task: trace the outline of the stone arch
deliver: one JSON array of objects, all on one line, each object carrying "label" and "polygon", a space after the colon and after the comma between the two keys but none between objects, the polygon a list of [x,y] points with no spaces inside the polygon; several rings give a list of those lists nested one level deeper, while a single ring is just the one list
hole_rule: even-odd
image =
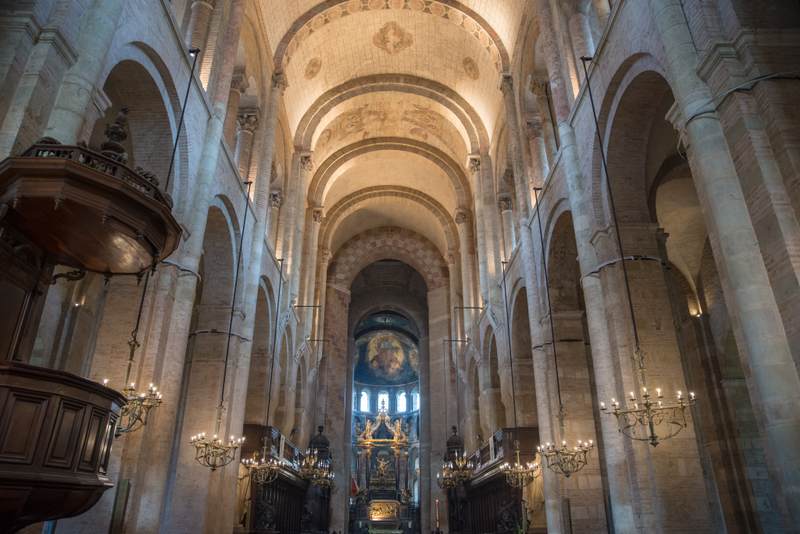
[{"label": "stone arch", "polygon": [[[602,170],[600,150],[605,150],[612,179],[612,187],[619,188],[623,187],[618,182],[631,172],[632,162],[626,165],[621,157],[617,166],[610,156],[614,152],[612,144],[617,142],[624,143],[624,138],[616,133],[624,130],[623,122],[632,131],[643,131],[643,121],[652,122],[655,118],[652,103],[655,95],[671,92],[663,67],[656,58],[648,54],[633,54],[622,63],[606,88],[605,97],[598,110],[598,122],[603,133],[605,147],[599,147],[597,140],[593,140],[593,169],[597,169],[592,179],[592,196],[596,223],[602,227],[610,217],[610,212],[605,174]],[[625,207],[627,202],[635,202],[633,198],[634,194],[646,195],[643,191],[632,190],[625,195],[620,194],[620,200],[616,199],[618,215]],[[645,157],[644,152],[631,159],[642,165],[641,159]],[[644,184],[638,183],[633,185],[644,187]],[[637,217],[641,218],[645,214],[639,213]],[[645,205],[647,200],[639,199]]]},{"label": "stone arch", "polygon": [[416,154],[428,159],[443,170],[456,193],[457,206],[464,207],[471,205],[471,195],[469,182],[461,167],[445,153],[425,143],[416,140],[403,138],[388,137],[367,139],[354,143],[339,150],[330,155],[316,170],[309,186],[308,195],[308,201],[310,205],[322,205],[325,188],[335,172],[343,165],[358,156],[372,152],[384,150],[402,151]]},{"label": "stone arch", "polygon": [[[140,41],[131,41],[114,51],[115,62],[107,65],[100,76],[104,81],[104,91],[112,102],[112,108],[106,111],[106,120],[115,118],[111,114],[119,110],[115,104],[128,105],[133,112],[141,103],[158,104],[154,109],[148,109],[147,113],[154,113],[147,120],[159,122],[156,127],[150,126],[146,132],[149,140],[156,131],[163,139],[155,143],[149,143],[151,156],[146,164],[156,163],[149,168],[141,166],[156,174],[162,190],[165,186],[171,148],[174,143],[178,120],[182,106],[182,98],[176,88],[175,79],[160,54],[148,44]],[[178,147],[168,193],[172,196],[177,209],[182,209],[191,199],[189,188],[188,166],[190,146],[189,129],[184,129],[178,142]],[[108,93],[106,86],[121,66],[124,68],[136,64],[135,75],[126,76],[122,88],[127,91],[134,91],[143,84],[152,83],[152,91],[137,98],[136,102],[114,102],[114,96]],[[158,147],[157,151],[151,147]]]},{"label": "stone arch", "polygon": [[449,110],[458,118],[468,137],[466,144],[474,154],[489,149],[489,135],[482,120],[475,109],[457,92],[440,82],[412,75],[386,73],[355,78],[325,92],[312,104],[300,120],[295,135],[295,145],[311,150],[313,137],[319,125],[327,114],[338,105],[354,97],[375,92],[391,92],[415,94],[429,99],[442,105]]},{"label": "stone arch", "polygon": [[[291,54],[292,42],[301,31],[306,29],[306,34],[311,32],[307,27],[313,20],[318,19],[329,21],[326,12],[331,9],[349,2],[349,0],[325,0],[306,12],[297,19],[293,23],[276,47],[273,62],[277,69],[283,69],[290,59]],[[433,4],[444,6],[439,16],[446,17],[448,9],[454,9],[478,26],[488,36],[492,43],[488,49],[492,53],[496,53],[499,59],[497,66],[499,72],[508,72],[510,68],[510,56],[504,44],[499,36],[487,22],[477,13],[457,0],[433,0]],[[368,8],[367,4],[362,4],[362,8]],[[434,16],[430,8],[427,12]],[[493,52],[491,46],[495,47]]]},{"label": "stone arch", "polygon": [[328,283],[344,288],[349,288],[356,276],[364,267],[381,259],[395,259],[407,263],[423,276],[429,291],[447,285],[449,274],[446,264],[436,247],[426,238],[408,230],[392,227],[386,227],[368,230],[356,236],[343,245],[336,253],[328,269]]},{"label": "stone arch", "polygon": [[[359,190],[342,199],[329,209],[320,227],[320,246],[330,249],[330,241],[339,221],[344,219],[358,208],[360,203],[372,198],[383,197],[395,197],[407,199],[419,204],[432,213],[440,222],[444,231],[449,251],[459,251],[458,233],[453,218],[438,201],[427,195],[411,188],[395,186],[376,186]],[[441,251],[444,255],[447,251]]]},{"label": "stone arch", "polygon": [[518,413],[518,421],[521,426],[535,426],[537,422],[536,395],[534,380],[533,358],[526,288],[524,286],[515,289],[510,307],[511,317],[511,346],[516,398]]},{"label": "stone arch", "polygon": [[258,290],[258,295],[256,299],[256,306],[250,362],[250,370],[248,375],[247,392],[245,407],[245,424],[265,424],[267,394],[269,378],[274,370],[274,359],[272,355],[274,330],[275,299],[269,279],[262,277]]}]

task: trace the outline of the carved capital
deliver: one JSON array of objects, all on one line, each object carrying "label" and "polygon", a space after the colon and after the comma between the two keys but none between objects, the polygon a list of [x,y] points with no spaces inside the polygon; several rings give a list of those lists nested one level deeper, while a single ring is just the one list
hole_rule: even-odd
[{"label": "carved capital", "polygon": [[479,172],[481,167],[481,162],[479,157],[475,156],[471,156],[469,159],[468,164],[470,172],[475,173]]},{"label": "carved capital", "polygon": [[249,82],[247,80],[246,71],[242,68],[236,68],[233,73],[231,81],[231,91],[238,91],[243,94],[249,86]]},{"label": "carved capital", "polygon": [[314,164],[313,163],[311,154],[305,154],[300,156],[300,166],[303,171],[308,172],[312,172],[314,168]]},{"label": "carved capital", "polygon": [[506,211],[511,211],[513,206],[511,195],[503,194],[498,196],[497,203],[498,201],[498,207],[501,212]]},{"label": "carved capital", "polygon": [[538,97],[546,97],[548,83],[547,80],[542,80],[532,79],[530,89],[533,94]]},{"label": "carved capital", "polygon": [[502,75],[500,84],[500,88],[504,95],[513,94],[513,75],[506,73]]},{"label": "carved capital", "polygon": [[239,114],[237,118],[237,124],[240,130],[246,131],[252,134],[257,129],[259,120],[258,115],[254,112],[244,112]]},{"label": "carved capital", "polygon": [[321,222],[323,218],[323,210],[321,207],[317,207],[312,209],[312,218],[314,223],[321,223]]},{"label": "carved capital", "polygon": [[283,93],[288,86],[288,79],[283,71],[275,71],[272,76],[272,85],[273,89],[278,91],[279,93]]},{"label": "carved capital", "polygon": [[466,223],[469,219],[469,211],[463,208],[458,208],[455,212],[454,216],[456,224],[461,224]]},{"label": "carved capital", "polygon": [[270,204],[272,208],[280,208],[282,204],[282,192],[279,190],[273,190],[270,194]]}]

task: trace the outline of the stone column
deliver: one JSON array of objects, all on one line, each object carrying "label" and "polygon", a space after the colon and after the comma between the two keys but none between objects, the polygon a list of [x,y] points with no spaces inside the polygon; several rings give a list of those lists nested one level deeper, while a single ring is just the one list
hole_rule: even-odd
[{"label": "stone column", "polygon": [[[334,457],[333,468],[337,481],[331,493],[331,516],[330,529],[344,532],[348,523],[348,498],[350,490],[350,462],[351,438],[352,388],[351,371],[353,363],[348,337],[348,312],[350,300],[350,294],[348,290],[329,284],[326,289],[324,336],[329,342],[326,349],[329,360],[328,379],[332,387],[326,388],[327,400],[327,419],[324,424],[333,451],[341,451],[340,457]],[[364,468],[365,484],[368,484],[369,451],[364,452]]]},{"label": "stone column", "polygon": [[[449,328],[451,304],[448,297],[447,279],[443,286],[429,289],[427,297],[428,307],[428,337],[420,340],[419,347],[428,354],[420,354],[420,361],[428,361],[428,366],[420,375],[420,391],[424,393],[421,398],[420,415],[420,493],[422,532],[430,532],[434,525],[433,511],[437,497],[442,503],[446,502],[446,494],[441,490],[436,482],[434,473],[440,470],[445,452],[445,446],[449,431],[444,419],[446,398],[444,393],[451,394],[451,389],[447,382],[449,373],[443,373],[442,348],[444,339],[452,337]],[[447,520],[445,512],[440,520],[443,530],[447,530]],[[448,413],[448,418],[456,415]]]},{"label": "stone column", "polygon": [[100,83],[99,77],[105,64],[105,59],[111,45],[125,2],[121,0],[95,0],[87,9],[81,24],[76,49],[79,54],[77,60],[67,72],[56,97],[55,103],[44,134],[66,144],[73,144],[80,140],[87,110],[95,90],[95,85]]},{"label": "stone column", "polygon": [[[457,209],[454,218],[457,228],[461,260],[462,292],[463,304],[465,307],[476,306],[475,293],[476,288],[475,286],[473,266],[473,259],[475,255],[475,249],[472,242],[470,229],[471,227],[469,213],[466,209]],[[468,328],[470,319],[473,315],[470,310],[463,310],[463,319],[464,331],[466,332]]]},{"label": "stone column", "polygon": [[[321,206],[315,206],[309,209],[310,214],[308,232],[307,231],[308,241],[303,266],[304,271],[303,276],[303,282],[301,288],[301,304],[310,305],[319,304],[314,301],[317,270],[318,246],[320,227],[323,220],[323,210]],[[314,318],[316,314],[316,308],[308,308],[303,310],[304,314],[303,320],[306,335],[313,335]]]},{"label": "stone column", "polygon": [[[446,257],[448,266],[449,284],[449,300],[451,307],[459,306],[463,306],[463,299],[458,290],[462,277],[460,270],[460,251],[456,250],[449,250]],[[452,337],[461,339],[466,328],[466,324],[462,325],[458,314],[453,309],[450,314]]]},{"label": "stone column", "polygon": [[[481,176],[481,163],[479,154],[468,157],[468,166],[476,192],[475,205],[476,203],[476,221],[478,252],[478,266],[480,299],[484,302],[487,301],[488,279],[488,262],[487,258],[489,254],[485,237],[486,229],[488,225],[482,199],[483,196],[481,192],[484,187]],[[458,224],[458,214],[456,214],[456,223]],[[470,323],[466,322],[465,325]]]},{"label": "stone column", "polygon": [[501,215],[503,229],[504,249],[505,258],[510,258],[513,252],[516,241],[515,230],[515,224],[513,218],[513,202],[510,194],[502,194],[498,196],[497,205]]},{"label": "stone column", "polygon": [[[594,55],[595,45],[588,18],[584,13],[574,13],[569,20],[569,28],[572,41],[576,64],[580,65],[580,57],[590,57]],[[582,67],[578,71],[578,76],[582,81],[584,76]]]},{"label": "stone column", "polygon": [[530,189],[526,176],[523,156],[520,144],[521,140],[515,93],[513,85],[513,77],[509,74],[504,74],[501,83],[501,89],[503,94],[508,132],[508,138],[511,150],[511,155],[518,208],[518,219],[527,221],[530,202]]},{"label": "stone column", "polygon": [[195,0],[191,2],[189,20],[185,30],[185,40],[189,48],[200,48],[202,53],[206,43],[209,28],[212,16],[215,6],[216,0]]},{"label": "stone column", "polygon": [[270,193],[270,200],[269,221],[267,238],[272,245],[274,250],[276,250],[277,244],[277,239],[278,225],[281,207],[283,203],[283,196],[281,190],[277,189],[273,189]]},{"label": "stone column", "polygon": [[667,69],[676,100],[679,127],[689,152],[689,160],[724,289],[725,300],[737,326],[735,330],[744,368],[749,369],[747,381],[767,444],[766,450],[792,523],[800,522],[800,452],[796,445],[800,440],[800,379],[790,348],[749,214],[737,172],[717,113],[708,110],[715,97],[694,69],[698,58],[678,0],[651,0],[650,4],[657,30],[665,48]]},{"label": "stone column", "polygon": [[[237,121],[236,139],[234,155],[235,162],[238,168],[240,177],[243,181],[248,181],[251,174],[251,168],[252,152],[255,133],[258,127],[258,116],[256,111],[248,111],[239,114]],[[269,173],[265,173],[265,178],[269,180]]]},{"label": "stone column", "polygon": [[247,79],[246,74],[243,68],[238,68],[234,71],[230,86],[223,132],[223,136],[229,147],[233,149],[236,145],[237,126],[239,115],[239,109],[242,95],[246,90],[249,85]]},{"label": "stone column", "polygon": [[296,214],[302,213],[305,203],[305,193],[310,182],[314,167],[311,152],[304,152],[299,156],[298,179],[291,182],[289,195],[290,199],[289,212],[285,220],[287,231],[289,235],[289,248],[283,249],[289,251],[288,273],[290,277],[290,289],[289,294],[290,298],[300,298],[300,285],[302,274],[302,253],[303,247],[305,218]]}]

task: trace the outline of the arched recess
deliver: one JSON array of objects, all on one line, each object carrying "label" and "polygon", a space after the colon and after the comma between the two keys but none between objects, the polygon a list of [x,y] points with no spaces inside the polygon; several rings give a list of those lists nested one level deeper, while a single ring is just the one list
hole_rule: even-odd
[{"label": "arched recess", "polygon": [[470,450],[474,450],[480,447],[488,436],[483,433],[481,422],[480,387],[479,380],[478,364],[474,356],[468,359],[467,376],[467,388],[468,397],[467,410],[467,415],[469,419],[469,435],[465,436],[465,442]]},{"label": "arched recess", "polygon": [[479,383],[480,391],[479,400],[482,408],[480,412],[482,432],[484,439],[488,439],[495,432],[507,426],[506,414],[507,409],[503,401],[497,343],[493,329],[490,325],[484,334],[482,355],[479,368]]},{"label": "arched recess", "polygon": [[513,359],[514,390],[516,394],[516,402],[518,414],[518,422],[520,426],[531,427],[537,426],[537,417],[536,394],[534,378],[533,361],[527,298],[525,287],[519,287],[515,292],[511,306],[511,348]]},{"label": "arched recess", "polygon": [[378,151],[397,151],[411,153],[427,159],[440,168],[447,177],[455,194],[457,206],[466,207],[471,205],[471,189],[470,184],[461,166],[440,150],[435,148],[428,144],[414,139],[396,138],[391,137],[368,139],[352,144],[337,151],[320,164],[316,170],[309,186],[308,195],[309,205],[320,205],[324,203],[325,195],[337,173],[342,167],[355,158],[362,155]]},{"label": "arched recess", "polygon": [[244,425],[264,425],[267,406],[267,397],[269,386],[269,378],[273,371],[273,331],[275,303],[271,285],[267,279],[262,278],[257,297],[250,364],[248,378]]},{"label": "arched recess", "polygon": [[272,417],[273,425],[281,431],[283,435],[288,436],[290,432],[294,417],[293,404],[294,399],[293,390],[294,383],[292,375],[293,357],[293,347],[288,327],[287,327],[283,334],[280,346],[280,367],[276,368],[275,376],[273,404],[275,405],[274,412],[274,416]]},{"label": "arched recess", "polygon": [[[175,83],[185,87],[183,78],[176,80],[159,53],[148,44],[140,41],[131,41],[114,52],[119,62],[108,65],[103,89],[113,105],[95,125],[92,135],[93,140],[102,135],[105,123],[112,121],[121,106],[130,107],[131,116],[142,114],[143,123],[153,130],[146,130],[137,134],[140,141],[135,144],[134,150],[138,150],[143,163],[134,163],[157,175],[162,190],[166,182],[166,176],[182,104],[183,94],[179,98]],[[188,166],[190,147],[201,139],[189,139],[193,134],[192,128],[184,128],[180,137],[168,193],[172,196],[177,211],[183,210],[191,197],[189,185]],[[127,97],[123,100],[115,100],[111,93]],[[149,112],[154,115],[145,117]],[[185,74],[188,79],[188,68]]]}]

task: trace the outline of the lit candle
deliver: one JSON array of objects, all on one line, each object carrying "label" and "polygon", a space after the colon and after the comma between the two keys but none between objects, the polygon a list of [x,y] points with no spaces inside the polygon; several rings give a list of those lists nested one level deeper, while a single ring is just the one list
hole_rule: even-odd
[{"label": "lit candle", "polygon": [[108,378],[104,378],[102,382],[104,386],[108,384],[109,380]]},{"label": "lit candle", "polygon": [[606,406],[604,402],[600,402],[600,409],[604,411],[605,409],[606,411]]},{"label": "lit candle", "polygon": [[630,399],[633,400],[635,399],[635,395],[633,391],[632,391],[628,394],[630,395]]},{"label": "lit candle", "polygon": [[435,499],[435,513],[436,527],[438,531],[440,525],[439,512],[439,498]]},{"label": "lit candle", "polygon": [[661,388],[656,388],[657,397],[660,398],[662,398],[662,392]]}]

